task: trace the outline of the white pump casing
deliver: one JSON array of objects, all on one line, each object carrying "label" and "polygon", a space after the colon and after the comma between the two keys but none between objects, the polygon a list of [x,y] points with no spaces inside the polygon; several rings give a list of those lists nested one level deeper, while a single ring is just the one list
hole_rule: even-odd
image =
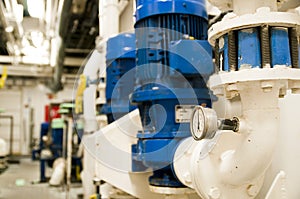
[{"label": "white pump casing", "polygon": [[[179,147],[176,152],[174,166],[177,175],[181,182],[195,189],[202,198],[254,198],[258,193],[263,183],[265,173],[269,167],[272,161],[278,138],[280,119],[280,114],[278,105],[279,97],[283,97],[286,93],[286,89],[291,89],[293,93],[299,93],[300,83],[300,70],[279,66],[275,68],[263,69],[247,69],[230,73],[225,72],[212,76],[210,80],[210,87],[216,95],[223,95],[229,101],[240,101],[241,108],[235,113],[230,110],[228,114],[239,116],[241,123],[239,132],[235,133],[231,131],[218,131],[215,137],[211,140],[207,139],[197,142],[194,141],[190,138],[184,141]],[[190,160],[189,170],[183,169],[181,164],[185,163]],[[185,152],[183,151],[189,147],[191,148]]]}]

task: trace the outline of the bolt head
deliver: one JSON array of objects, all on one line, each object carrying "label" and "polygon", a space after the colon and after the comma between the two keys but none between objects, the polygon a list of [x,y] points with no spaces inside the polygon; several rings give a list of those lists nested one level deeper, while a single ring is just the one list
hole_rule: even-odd
[{"label": "bolt head", "polygon": [[247,188],[247,192],[249,196],[253,197],[257,195],[259,190],[257,186],[255,185],[249,185]]},{"label": "bolt head", "polygon": [[221,194],[220,190],[216,187],[211,187],[209,191],[209,197],[212,199],[219,199],[221,195]]},{"label": "bolt head", "polygon": [[191,183],[191,176],[189,172],[186,172],[183,176],[186,183]]}]

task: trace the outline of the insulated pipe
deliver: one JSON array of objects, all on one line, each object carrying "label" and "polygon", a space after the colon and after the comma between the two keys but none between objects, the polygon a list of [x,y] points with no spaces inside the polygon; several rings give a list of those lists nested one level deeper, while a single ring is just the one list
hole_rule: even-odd
[{"label": "insulated pipe", "polygon": [[51,59],[52,63],[50,63],[54,68],[54,73],[52,81],[50,86],[49,86],[52,91],[55,92],[62,90],[62,82],[61,82],[63,66],[65,54],[64,52],[65,48],[64,38],[66,35],[66,28],[67,28],[66,24],[68,20],[70,9],[72,5],[72,0],[63,0],[59,2],[59,4],[57,14],[58,18],[57,20],[55,38],[50,42],[57,42],[53,45],[57,45],[54,50],[55,51],[51,51]]},{"label": "insulated pipe", "polygon": [[99,5],[99,20],[100,24],[99,28],[100,36],[102,39],[106,39],[115,34],[119,33],[119,17],[128,4],[128,0],[100,0]]},{"label": "insulated pipe", "polygon": [[[83,99],[83,103],[84,101],[83,107],[84,111],[83,115],[84,115],[85,128],[85,132],[90,133],[97,130],[98,128],[98,124],[96,120],[96,113],[95,106],[93,106],[95,103],[96,98],[95,94],[96,94],[97,85],[93,84],[91,84],[84,90]],[[102,55],[96,50],[94,50],[85,66],[83,73],[84,75],[85,76],[89,78],[89,80],[94,80],[98,78],[99,64],[100,63],[102,59]]]},{"label": "insulated pipe", "polygon": [[0,3],[0,22],[4,29],[5,34],[8,41],[8,47],[7,49],[9,54],[11,55],[15,55],[15,49],[13,48],[18,47],[17,42],[12,32],[8,31],[7,32],[8,25],[7,20],[4,14],[5,10],[2,0]]},{"label": "insulated pipe", "polygon": [[57,186],[61,185],[61,184],[63,181],[65,174],[65,160],[62,158],[58,158],[54,161],[53,166],[53,172],[49,181],[49,184],[53,186]]},{"label": "insulated pipe", "polygon": [[[17,0],[11,0],[12,9],[12,13],[15,19],[16,26],[15,29],[15,34],[17,38],[18,44],[21,45],[22,37],[24,33],[24,31],[23,27],[19,18],[17,18],[16,13],[17,12],[19,12],[18,7],[19,4],[18,4]],[[20,10],[23,11],[23,10],[24,9]],[[23,15],[22,18],[23,20]],[[23,9],[23,6],[22,7]]]}]

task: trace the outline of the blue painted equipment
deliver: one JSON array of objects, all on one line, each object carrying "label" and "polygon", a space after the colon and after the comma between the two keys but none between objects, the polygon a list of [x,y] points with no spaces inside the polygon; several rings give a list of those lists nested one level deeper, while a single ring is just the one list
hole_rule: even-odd
[{"label": "blue painted equipment", "polygon": [[[135,31],[137,39],[137,50],[136,89],[131,97],[133,103],[137,103],[139,109],[143,127],[143,132],[139,132],[137,136],[138,140],[137,144],[132,146],[133,160],[133,171],[139,171],[148,168],[153,168],[153,175],[148,179],[151,186],[184,187],[177,179],[172,169],[172,163],[175,150],[181,140],[186,137],[191,136],[189,129],[189,118],[178,118],[186,111],[183,107],[201,104],[211,107],[211,98],[205,82],[209,75],[213,73],[213,68],[211,52],[211,48],[207,41],[207,15],[205,7],[205,1],[201,0],[136,0],[137,5]],[[176,110],[180,112],[176,115]]]},{"label": "blue painted equipment", "polygon": [[107,103],[102,107],[101,112],[102,114],[106,114],[108,118],[108,123],[110,123],[136,108],[136,107],[130,104],[129,94],[133,92],[134,86],[134,72],[130,71],[135,67],[135,56],[136,52],[135,41],[135,34],[124,33],[126,34],[120,34],[112,38],[107,41],[107,47],[106,62],[107,66],[106,71],[107,72],[106,79],[106,97]]},{"label": "blue painted equipment", "polygon": [[260,49],[259,34],[257,29],[249,28],[250,29],[245,29],[238,32],[238,38],[239,42],[238,49],[238,65],[239,69],[242,65],[249,65],[253,67],[261,67],[261,54],[256,52],[258,52],[262,51]]},{"label": "blue painted equipment", "polygon": [[64,125],[64,120],[60,118],[56,118],[52,120],[51,126],[52,132],[51,130],[52,144],[50,145],[50,149],[54,157],[55,158],[60,157],[64,154],[62,154],[63,142],[63,137],[64,129],[63,131]]},{"label": "blue painted equipment", "polygon": [[[66,158],[67,154],[67,148],[64,149],[67,145],[67,121],[61,118],[54,118],[51,122],[51,127],[48,122],[41,123],[41,126],[39,149],[33,150],[32,155],[32,160],[39,159],[40,161],[40,182],[47,182],[48,178],[46,175],[46,171],[47,165],[52,167],[53,163],[56,159],[61,157]],[[77,126],[73,125],[72,144],[72,155],[71,180],[75,182],[80,181],[80,173],[82,169],[81,157],[77,156],[77,153],[83,132],[83,127],[80,123],[76,123]],[[72,109],[74,108],[74,104],[70,103],[64,103],[59,106],[60,107],[59,112],[62,114],[67,114],[72,118]],[[51,153],[42,153],[48,151]],[[43,139],[48,136],[48,139]]]},{"label": "blue painted equipment", "polygon": [[[42,123],[41,127],[40,156],[40,182],[47,182],[48,178],[46,176],[46,162],[51,168],[55,159],[59,157],[62,157],[63,143],[63,131],[64,121],[60,118],[56,118],[52,120],[51,125],[51,134],[50,132],[51,138],[51,143],[48,147],[43,140],[43,136],[45,136],[49,135],[48,132],[49,132],[47,127],[49,127],[48,123]],[[51,152],[51,156],[42,156],[41,153],[44,150],[48,148]]]},{"label": "blue painted equipment", "polygon": [[46,147],[44,142],[42,138],[44,137],[42,136],[47,136],[49,129],[49,122],[43,122],[41,125],[39,144],[37,148],[32,150],[32,160],[38,160],[40,155],[41,149],[45,148]]},{"label": "blue painted equipment", "polygon": [[220,70],[227,71],[236,71],[242,68],[256,68],[275,67],[279,65],[296,68],[300,68],[299,59],[300,53],[297,39],[296,28],[279,27],[262,26],[258,27],[254,27],[243,29],[230,31],[217,40],[215,45],[216,47],[216,63]]},{"label": "blue painted equipment", "polygon": [[274,27],[271,30],[271,54],[274,55],[270,57],[272,57],[272,65],[282,65],[291,66],[291,54],[289,45],[289,41],[288,28]]}]

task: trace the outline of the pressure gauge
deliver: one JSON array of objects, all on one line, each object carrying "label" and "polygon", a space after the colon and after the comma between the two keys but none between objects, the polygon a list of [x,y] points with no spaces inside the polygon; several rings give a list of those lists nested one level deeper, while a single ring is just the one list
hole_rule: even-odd
[{"label": "pressure gauge", "polygon": [[194,139],[196,140],[200,140],[206,138],[212,138],[215,134],[215,133],[218,129],[217,125],[218,121],[216,113],[213,109],[207,108],[205,108],[201,106],[196,106],[193,111],[190,123],[190,127],[191,133]]}]

